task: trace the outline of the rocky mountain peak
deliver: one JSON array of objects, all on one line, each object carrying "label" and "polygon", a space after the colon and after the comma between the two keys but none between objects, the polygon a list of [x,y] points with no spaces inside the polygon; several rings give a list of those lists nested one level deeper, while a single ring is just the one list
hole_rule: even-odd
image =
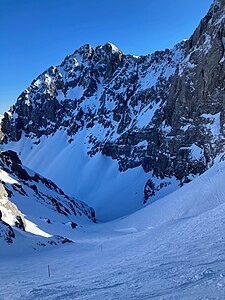
[{"label": "rocky mountain peak", "polygon": [[[2,144],[14,145],[22,139],[31,143],[34,150],[38,148],[44,138],[64,132],[68,138],[65,146],[82,148],[85,154],[91,159],[98,155],[110,157],[118,162],[118,172],[126,172],[131,169],[142,168],[149,178],[143,175],[143,201],[157,198],[157,194],[173,185],[180,185],[191,180],[195,176],[202,173],[218,159],[222,159],[225,143],[224,85],[225,79],[224,71],[225,63],[225,24],[224,1],[215,1],[189,40],[180,43],[173,48],[138,57],[126,55],[111,43],[93,48],[86,44],[65,59],[61,65],[50,68],[38,77],[20,96],[10,112],[6,113],[2,121]],[[79,144],[79,136],[84,136],[83,142]]]},{"label": "rocky mountain peak", "polygon": [[110,56],[117,54],[122,55],[123,55],[123,52],[120,50],[113,44],[109,42],[106,43],[106,44],[102,46],[98,46],[96,47],[96,51],[101,50],[103,51]]},{"label": "rocky mountain peak", "polygon": [[192,47],[197,47],[202,44],[208,44],[204,46],[210,46],[210,43],[215,36],[215,33],[221,31],[224,26],[225,14],[224,8],[225,2],[222,0],[216,0],[211,6],[208,12],[204,18],[201,21],[199,25],[189,40],[189,46],[188,51],[189,49],[189,52]]},{"label": "rocky mountain peak", "polygon": [[89,44],[86,44],[82,46],[78,49],[71,55],[67,56],[62,64],[63,65],[67,64],[72,65],[75,61],[75,65],[81,63],[87,63],[93,61],[95,62],[99,60],[101,61],[102,59],[109,60],[114,59],[118,56],[120,60],[123,55],[123,52],[116,47],[116,46],[111,43],[105,43],[107,44],[96,46],[98,47],[94,48]]}]

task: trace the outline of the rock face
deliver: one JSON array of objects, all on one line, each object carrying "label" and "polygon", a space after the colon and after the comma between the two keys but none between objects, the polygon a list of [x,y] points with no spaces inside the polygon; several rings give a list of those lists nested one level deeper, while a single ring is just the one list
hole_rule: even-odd
[{"label": "rock face", "polygon": [[[32,233],[31,219],[35,225],[39,224],[39,228],[48,227],[47,231],[49,232],[51,222],[53,221],[65,226],[66,223],[70,224],[75,222],[82,225],[82,219],[95,222],[95,215],[94,210],[82,202],[70,198],[59,188],[51,181],[28,169],[22,166],[21,162],[16,153],[12,151],[0,152],[0,237],[9,244],[13,243],[18,231],[28,232]],[[47,243],[54,244],[64,242],[68,239],[54,236],[47,240]],[[47,235],[39,230],[36,234],[46,237]],[[25,215],[29,221],[25,220]]]},{"label": "rock face", "polygon": [[4,116],[2,123],[2,143],[6,144],[12,141],[18,142],[23,135],[35,144],[39,144],[41,137],[53,135],[60,130],[65,131],[68,136],[68,142],[73,143],[78,133],[83,131],[87,132],[87,153],[91,158],[99,152],[117,161],[120,173],[141,166],[150,175],[143,192],[143,201],[146,201],[170,183],[170,178],[175,178],[181,184],[189,181],[196,175],[202,173],[213,164],[217,158],[223,158],[224,149],[225,103],[225,2],[216,0],[189,40],[181,42],[171,50],[159,51],[147,56],[138,56],[126,55],[110,43],[93,49],[90,45],[84,45],[66,58],[60,66],[51,67],[36,79],[32,83],[18,98],[16,103]]}]

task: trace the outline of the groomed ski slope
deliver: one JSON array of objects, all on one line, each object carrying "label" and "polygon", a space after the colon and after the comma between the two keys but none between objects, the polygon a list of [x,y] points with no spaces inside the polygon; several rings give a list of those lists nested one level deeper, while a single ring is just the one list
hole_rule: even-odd
[{"label": "groomed ski slope", "polygon": [[[18,256],[14,253],[0,258],[0,296],[2,300],[24,299],[28,300],[45,299],[96,299],[100,300],[111,299],[158,299],[162,300],[169,299],[186,300],[205,299],[225,299],[225,163],[219,163],[194,181],[169,195],[127,217],[108,223],[86,226],[81,231],[75,231],[72,237],[76,243],[46,250],[29,252]],[[48,278],[48,264],[50,268],[52,277]]]}]

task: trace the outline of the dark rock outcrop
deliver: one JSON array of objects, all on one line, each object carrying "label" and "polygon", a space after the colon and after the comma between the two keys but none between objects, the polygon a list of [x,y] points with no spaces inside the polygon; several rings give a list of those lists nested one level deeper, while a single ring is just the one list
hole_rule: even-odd
[{"label": "dark rock outcrop", "polygon": [[[24,202],[28,201],[26,207],[26,216],[29,212],[32,220],[39,220],[43,218],[42,211],[43,210],[44,217],[49,211],[49,215],[54,216],[54,221],[55,223],[59,214],[69,223],[73,224],[72,229],[79,225],[80,219],[90,219],[91,222],[96,222],[94,210],[82,202],[69,197],[51,181],[24,167],[21,162],[16,153],[12,151],[7,151],[3,152],[0,152],[0,237],[9,244],[12,244],[18,230],[27,231],[27,222],[23,213],[24,207]],[[42,243],[52,244],[65,243],[71,241],[65,237],[57,236],[52,236],[54,237],[41,242]],[[51,224],[51,222],[48,218],[46,223]],[[18,208],[22,207],[22,211]],[[51,214],[53,210],[55,214]]]}]

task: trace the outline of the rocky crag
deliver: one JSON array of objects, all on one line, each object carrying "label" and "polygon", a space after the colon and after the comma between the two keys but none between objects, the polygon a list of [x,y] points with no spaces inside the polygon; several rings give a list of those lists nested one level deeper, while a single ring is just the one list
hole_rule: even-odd
[{"label": "rocky crag", "polygon": [[[0,152],[0,243],[4,242],[11,244],[14,242],[15,238],[22,235],[25,240],[34,240],[34,245],[55,245],[59,243],[65,243],[71,240],[55,234],[51,234],[52,227],[56,224],[60,227],[65,227],[72,230],[86,221],[95,222],[95,215],[94,210],[83,203],[70,198],[51,181],[28,169],[23,166],[16,153],[12,151]],[[35,228],[38,224],[39,229]]]},{"label": "rocky crag", "polygon": [[180,185],[191,180],[194,176],[202,173],[208,168],[213,165],[216,160],[223,159],[225,140],[224,132],[225,118],[225,0],[216,0],[191,37],[177,45],[171,50],[159,51],[146,56],[139,56],[127,55],[110,43],[93,48],[89,45],[84,45],[69,56],[58,66],[52,66],[31,83],[29,87],[18,97],[17,101],[10,111],[5,113],[1,126],[1,139],[3,145],[20,141],[22,137],[33,141],[34,146],[40,143],[41,137],[54,135],[59,131],[67,132],[69,144],[75,143],[77,134],[85,130],[87,145],[87,153],[91,159],[98,153],[110,157],[118,162],[118,171],[123,172],[141,166],[145,172],[150,174],[143,190],[143,202],[149,201],[160,190],[171,184],[171,178],[175,178]]}]

